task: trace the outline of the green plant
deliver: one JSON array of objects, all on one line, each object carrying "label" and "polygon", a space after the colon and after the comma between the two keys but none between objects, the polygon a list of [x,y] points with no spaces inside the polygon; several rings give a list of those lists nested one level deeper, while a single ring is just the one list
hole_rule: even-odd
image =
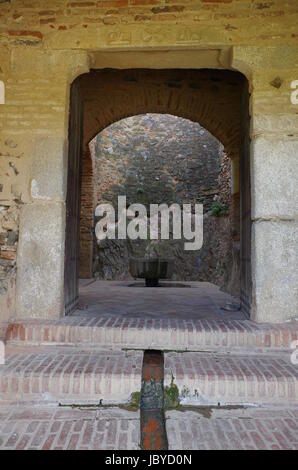
[{"label": "green plant", "polygon": [[179,390],[177,386],[174,382],[174,378],[172,374],[172,379],[170,385],[165,387],[164,392],[164,404],[166,409],[171,409],[179,407],[180,402],[179,397]]},{"label": "green plant", "polygon": [[129,404],[132,409],[138,410],[140,405],[141,396],[141,392],[140,391],[136,391],[131,394],[130,402]]},{"label": "green plant", "polygon": [[211,215],[218,217],[223,216],[227,214],[227,210],[225,206],[221,203],[217,201],[214,201],[211,207]]}]

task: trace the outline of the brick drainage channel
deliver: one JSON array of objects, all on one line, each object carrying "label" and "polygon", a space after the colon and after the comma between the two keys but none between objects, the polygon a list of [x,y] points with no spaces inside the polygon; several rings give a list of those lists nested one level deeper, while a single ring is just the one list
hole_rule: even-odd
[{"label": "brick drainage channel", "polygon": [[166,431],[164,409],[164,388],[163,384],[164,378],[164,360],[162,351],[150,350],[146,350],[144,354],[142,373],[142,383],[140,404],[141,446],[142,450],[168,450],[168,445]]}]

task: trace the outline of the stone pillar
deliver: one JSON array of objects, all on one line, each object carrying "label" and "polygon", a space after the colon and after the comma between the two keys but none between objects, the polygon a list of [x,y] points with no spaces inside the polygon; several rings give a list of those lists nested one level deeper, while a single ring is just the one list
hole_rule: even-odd
[{"label": "stone pillar", "polygon": [[64,314],[64,267],[67,165],[68,147],[68,124],[70,83],[79,75],[89,70],[87,53],[78,51],[16,51],[13,58],[12,69],[16,79],[16,87],[19,82],[24,102],[22,109],[22,118],[26,120],[26,128],[30,129],[20,149],[25,152],[28,172],[25,176],[23,183],[29,190],[29,200],[22,207],[20,215],[20,226],[17,258],[16,313],[17,318],[57,318]]},{"label": "stone pillar", "polygon": [[279,322],[298,317],[298,183],[298,136],[293,139],[277,134],[260,136],[254,139],[252,149],[252,173],[253,177],[252,194],[253,209],[252,214],[253,223],[252,228],[252,269],[253,291],[252,319],[258,322]]},{"label": "stone pillar", "polygon": [[276,70],[256,73],[254,86],[253,103],[253,135],[251,151],[252,191],[252,272],[253,292],[252,319],[258,322],[281,322],[298,317],[298,155],[298,122],[297,118],[298,106],[294,107],[290,101],[291,91],[290,87],[291,79],[298,78],[298,71]]},{"label": "stone pillar", "polygon": [[16,313],[19,318],[54,318],[62,315],[64,306],[64,254],[65,232],[65,190],[66,176],[67,144],[63,138],[53,136],[47,137],[37,137],[35,144],[31,173],[31,192],[32,202],[22,207],[20,218],[20,226],[17,265],[17,284]]},{"label": "stone pillar", "polygon": [[56,318],[62,315],[64,306],[64,243],[65,221],[65,203],[61,201],[47,201],[38,200],[24,206],[21,212],[20,237],[18,256],[16,313],[19,318]]},{"label": "stone pillar", "polygon": [[269,48],[262,48],[258,46],[238,47],[233,48],[233,66],[244,73],[249,78],[251,95],[250,104],[251,118],[251,150],[250,154],[251,166],[252,238],[251,246],[252,254],[252,300],[251,319],[257,322],[272,322],[279,323],[298,317],[298,164],[298,106],[291,103],[291,82],[298,79],[297,59],[298,51],[297,45],[280,45]]}]

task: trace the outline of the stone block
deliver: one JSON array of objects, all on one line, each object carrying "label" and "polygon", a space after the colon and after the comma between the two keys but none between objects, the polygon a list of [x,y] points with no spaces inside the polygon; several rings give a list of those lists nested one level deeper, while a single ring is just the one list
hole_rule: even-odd
[{"label": "stone block", "polygon": [[66,143],[64,138],[56,136],[54,139],[53,136],[45,137],[44,136],[36,138],[35,149],[35,153],[32,162],[32,167],[31,194],[33,199],[57,199],[64,200],[66,196],[66,178],[67,158]]},{"label": "stone block", "polygon": [[298,145],[298,140],[286,140],[268,139],[261,137],[253,141],[252,150],[252,160],[251,164],[252,176],[252,219],[271,218],[292,219],[298,217]]},{"label": "stone block", "polygon": [[259,322],[266,322],[279,323],[298,317],[298,252],[297,248],[298,244],[298,222],[279,221],[279,222],[260,221],[253,223],[252,234],[252,277],[253,287],[252,320]]},{"label": "stone block", "polygon": [[65,205],[61,202],[41,202],[37,201],[24,206],[21,212],[20,233],[17,263],[17,309],[16,313],[18,318],[55,318],[60,316],[63,311],[64,267],[65,213]]}]

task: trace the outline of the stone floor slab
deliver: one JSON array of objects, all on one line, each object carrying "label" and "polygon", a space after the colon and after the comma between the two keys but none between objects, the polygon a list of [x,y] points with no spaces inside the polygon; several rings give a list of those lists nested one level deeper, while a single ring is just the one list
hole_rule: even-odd
[{"label": "stone floor slab", "polygon": [[80,280],[80,287],[79,308],[89,314],[95,314],[101,316],[131,318],[165,319],[182,318],[189,320],[198,319],[220,320],[224,318],[232,320],[246,320],[245,314],[240,311],[225,311],[221,309],[227,302],[237,303],[230,295],[221,291],[216,285],[206,282],[183,282],[161,281],[161,287],[145,287],[143,280],[119,281]]}]

